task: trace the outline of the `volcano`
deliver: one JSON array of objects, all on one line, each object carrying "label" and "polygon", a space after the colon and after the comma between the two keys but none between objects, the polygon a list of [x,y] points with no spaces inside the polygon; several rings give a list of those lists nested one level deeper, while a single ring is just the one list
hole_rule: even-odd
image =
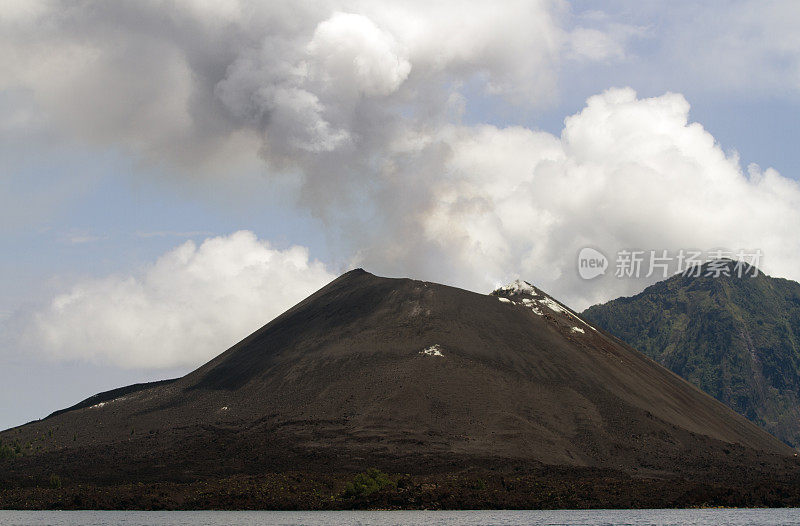
[{"label": "volcano", "polygon": [[[126,387],[102,393],[43,419],[0,433],[8,457],[0,461],[0,504],[69,507],[318,507],[355,505],[342,496],[342,486],[354,474],[374,467],[387,472],[392,484],[363,501],[408,507],[424,506],[683,505],[718,502],[738,504],[794,502],[797,497],[797,460],[789,447],[692,385],[597,327],[532,285],[519,281],[486,295],[428,282],[378,277],[359,269],[346,273],[198,369],[178,379]],[[231,498],[230,486],[301,473],[280,489],[243,490]],[[296,488],[296,500],[274,500],[287,486]],[[227,500],[220,501],[220,481],[225,481]],[[206,488],[204,500],[194,494],[199,485]],[[753,501],[753,486],[762,500]]]}]

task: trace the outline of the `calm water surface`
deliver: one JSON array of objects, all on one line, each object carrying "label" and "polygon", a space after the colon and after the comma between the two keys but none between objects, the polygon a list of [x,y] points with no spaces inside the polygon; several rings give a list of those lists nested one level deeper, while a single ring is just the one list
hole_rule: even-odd
[{"label": "calm water surface", "polygon": [[800,525],[800,509],[737,509],[733,510],[599,510],[577,511],[416,511],[292,512],[148,512],[49,511],[37,512],[0,511],[0,525],[94,526],[123,525],[129,526],[186,525],[224,526],[231,525],[255,526],[266,525],[304,525],[315,526],[345,524],[361,526],[428,525],[589,525],[593,526],[612,525],[704,526],[729,525]]}]

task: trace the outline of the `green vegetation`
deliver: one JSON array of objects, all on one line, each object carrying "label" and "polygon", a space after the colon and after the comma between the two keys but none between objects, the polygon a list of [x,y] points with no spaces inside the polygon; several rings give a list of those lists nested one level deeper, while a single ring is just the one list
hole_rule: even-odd
[{"label": "green vegetation", "polygon": [[0,439],[0,460],[5,459],[12,459],[20,456],[22,452],[22,448],[18,440],[13,441],[11,444],[6,444]]},{"label": "green vegetation", "polygon": [[49,484],[51,488],[56,489],[60,489],[62,486],[62,481],[59,475],[55,474],[51,474],[50,478],[49,479]]},{"label": "green vegetation", "polygon": [[800,283],[759,274],[755,277],[698,277],[676,276],[647,288],[638,295],[591,307],[582,314],[585,320],[605,329],[689,381],[792,446],[800,447]]},{"label": "green vegetation", "polygon": [[4,444],[0,444],[0,459],[7,459],[16,457],[16,454],[13,448]]},{"label": "green vegetation", "polygon": [[367,472],[357,474],[351,482],[347,483],[344,493],[344,497],[363,497],[388,487],[394,487],[395,485],[388,475],[375,468],[370,468]]},{"label": "green vegetation", "polygon": [[487,487],[487,482],[483,479],[478,478],[474,480],[471,485],[472,489],[481,490],[485,490]]}]

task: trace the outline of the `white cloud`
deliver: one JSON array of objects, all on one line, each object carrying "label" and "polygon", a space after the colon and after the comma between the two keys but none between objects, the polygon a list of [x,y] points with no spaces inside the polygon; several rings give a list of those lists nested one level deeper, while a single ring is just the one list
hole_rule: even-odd
[{"label": "white cloud", "polygon": [[800,4],[792,0],[776,0],[765,2],[753,0],[731,2],[725,9],[708,6],[701,8],[682,9],[673,14],[670,30],[672,38],[665,39],[663,49],[666,59],[684,61],[697,80],[706,86],[748,92],[797,93],[800,88],[800,38],[796,30],[796,22],[800,17]]},{"label": "white cloud", "polygon": [[623,43],[615,39],[609,34],[593,28],[576,27],[570,34],[570,39],[573,53],[576,58],[584,57],[593,60],[602,60],[610,58],[623,58],[625,54]]},{"label": "white cloud", "polygon": [[[631,89],[610,90],[589,99],[586,108],[567,119],[560,137],[522,127],[462,126],[461,117],[474,91],[500,96],[522,110],[550,103],[558,96],[558,74],[566,62],[634,61],[627,42],[633,38],[657,34],[656,56],[665,48],[681,59],[698,57],[677,69],[685,74],[692,64],[717,80],[734,78],[748,86],[764,77],[749,72],[797,72],[798,40],[790,35],[794,3],[779,2],[761,10],[760,4],[735,2],[730,9],[677,7],[661,26],[650,25],[654,3],[644,4],[634,27],[620,22],[626,14],[583,13],[576,24],[566,2],[517,0],[505,3],[413,0],[406,2],[342,0],[287,3],[238,0],[174,2],[120,0],[116,2],[82,2],[60,10],[55,3],[40,3],[36,9],[20,9],[21,2],[0,6],[0,62],[6,65],[0,89],[24,94],[35,102],[6,126],[51,126],[88,142],[123,147],[146,160],[175,163],[193,174],[209,164],[234,172],[230,161],[262,156],[271,170],[298,174],[302,204],[323,220],[336,244],[376,272],[434,279],[479,290],[521,275],[579,306],[640,288],[641,283],[600,280],[589,290],[577,277],[572,259],[585,243],[613,252],[618,248],[763,248],[767,270],[798,279],[794,264],[800,253],[792,228],[800,223],[797,185],[773,170],[742,169],[735,154],[727,154],[699,124],[688,122],[689,104],[679,93],[639,100]],[[155,303],[145,278],[92,282],[140,305]],[[83,304],[77,288],[73,310],[79,312]]]},{"label": "white cloud", "polygon": [[400,53],[398,43],[391,34],[378,28],[370,19],[362,15],[343,13],[336,13],[318,25],[311,40],[306,48],[311,60],[316,66],[316,81],[335,88],[346,89],[355,93],[339,95],[347,98],[354,95],[381,96],[395,92],[406,79],[411,69],[411,65],[405,56]]},{"label": "white cloud", "polygon": [[[343,242],[357,255],[353,261],[376,273],[429,279],[485,292],[498,284],[522,276],[578,308],[642,289],[644,282],[606,277],[587,283],[578,277],[575,258],[584,245],[599,248],[612,257],[618,249],[762,249],[764,271],[800,280],[796,264],[800,251],[795,231],[800,221],[800,186],[773,170],[751,166],[743,171],[736,153],[726,153],[700,124],[689,122],[689,104],[682,95],[669,93],[656,98],[638,98],[632,89],[613,89],[589,98],[583,110],[567,118],[561,136],[519,127],[441,125],[431,128],[408,126],[396,129],[392,142],[374,159],[379,177],[368,195],[375,211],[335,206]],[[30,344],[58,358],[81,358],[129,366],[166,367],[203,362],[333,278],[320,262],[310,262],[305,248],[275,250],[246,231],[207,240],[198,247],[190,241],[165,255],[140,275],[87,280],[55,299],[35,317]]]},{"label": "white cloud", "polygon": [[67,292],[57,296],[45,307],[27,319],[24,344],[58,360],[83,360],[126,367],[163,368],[198,365],[215,356],[334,278],[320,262],[310,260],[307,249],[297,246],[282,250],[275,249],[249,231],[240,231],[227,236],[207,239],[198,246],[190,240],[165,254],[140,274],[87,280],[77,283]]},{"label": "white cloud", "polygon": [[[603,41],[616,36],[618,41],[625,43],[625,35],[636,37],[640,45],[626,46],[622,50],[627,60],[623,67],[594,72],[603,78],[620,80],[653,90],[669,89],[695,93],[706,93],[749,100],[784,98],[796,101],[800,88],[800,38],[795,28],[800,12],[800,4],[794,0],[732,0],[724,2],[670,2],[607,0],[602,7],[605,12],[590,11],[578,14],[578,18],[591,22],[590,32],[576,31],[573,46],[592,52],[605,49],[616,53],[614,44],[604,46]],[[603,30],[601,35],[591,35],[595,29]]]},{"label": "white cloud", "polygon": [[360,264],[402,274],[404,269],[414,269],[417,275],[482,291],[520,276],[536,283],[578,307],[641,290],[645,280],[623,280],[610,277],[589,283],[579,279],[576,267],[577,252],[586,245],[603,249],[611,258],[619,249],[762,249],[764,270],[782,276],[800,280],[796,262],[800,255],[800,242],[793,233],[800,224],[800,185],[774,171],[751,166],[744,172],[735,153],[727,155],[701,124],[688,122],[689,104],[679,93],[640,100],[632,89],[612,89],[590,98],[582,111],[567,118],[560,137],[519,127],[446,127],[423,139],[416,137],[417,153],[402,152],[405,157],[430,149],[437,143],[447,156],[426,156],[424,166],[414,165],[415,171],[443,174],[429,183],[427,198],[402,200],[403,188],[396,186],[390,194],[407,205],[392,218],[390,235],[374,241],[360,253]]}]

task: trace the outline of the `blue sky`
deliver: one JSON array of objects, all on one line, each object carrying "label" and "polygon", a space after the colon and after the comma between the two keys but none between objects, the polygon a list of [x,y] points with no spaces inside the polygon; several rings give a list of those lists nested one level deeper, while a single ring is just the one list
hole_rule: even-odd
[{"label": "blue sky", "polygon": [[[60,2],[11,2],[0,10],[0,54],[11,66],[0,82],[0,324],[0,428],[21,424],[107,388],[186,373],[346,269],[360,265],[376,273],[430,279],[485,292],[506,279],[526,278],[577,307],[640,290],[648,281],[581,283],[571,268],[578,247],[588,243],[612,253],[623,246],[764,248],[769,272],[795,279],[799,157],[796,146],[800,79],[800,44],[793,32],[800,10],[793,2],[729,2],[700,7],[687,3],[512,2],[501,8],[485,3],[442,3],[431,10],[394,2],[304,2],[281,9],[240,0],[213,4],[187,1],[170,5],[123,2],[84,13],[68,12]],[[162,333],[202,332],[201,324],[214,330],[194,341],[169,336],[159,350]]]}]

